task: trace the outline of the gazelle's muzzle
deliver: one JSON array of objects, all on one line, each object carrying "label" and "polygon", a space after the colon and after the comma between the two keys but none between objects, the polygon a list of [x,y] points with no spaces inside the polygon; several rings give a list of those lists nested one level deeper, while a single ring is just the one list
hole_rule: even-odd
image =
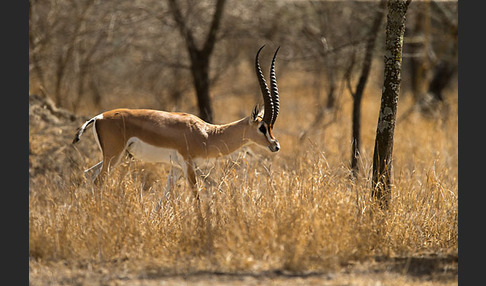
[{"label": "gazelle's muzzle", "polygon": [[268,147],[270,151],[275,152],[279,151],[280,149],[280,145],[278,141],[276,140],[274,140]]}]

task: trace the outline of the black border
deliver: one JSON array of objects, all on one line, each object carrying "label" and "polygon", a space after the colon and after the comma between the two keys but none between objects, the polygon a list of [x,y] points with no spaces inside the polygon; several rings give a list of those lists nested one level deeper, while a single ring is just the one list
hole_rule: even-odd
[{"label": "black border", "polygon": [[483,211],[486,207],[484,197],[486,190],[486,184],[481,180],[485,170],[485,145],[482,133],[484,133],[486,120],[484,118],[486,106],[483,101],[486,96],[484,84],[486,80],[484,70],[484,60],[485,48],[483,43],[485,11],[469,1],[460,1],[459,6],[459,72],[459,132],[458,136],[459,140],[459,252],[459,284],[466,285],[475,285],[479,281],[484,280],[482,276],[484,269],[485,246],[486,240],[483,233],[484,221],[485,216]]}]

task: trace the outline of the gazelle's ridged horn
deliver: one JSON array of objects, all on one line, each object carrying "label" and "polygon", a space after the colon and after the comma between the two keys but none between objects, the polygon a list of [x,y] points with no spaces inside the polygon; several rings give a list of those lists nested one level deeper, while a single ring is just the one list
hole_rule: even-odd
[{"label": "gazelle's ridged horn", "polygon": [[273,116],[274,108],[271,95],[266,83],[265,79],[259,64],[259,55],[261,51],[264,47],[266,45],[263,45],[258,51],[256,55],[255,63],[255,67],[257,76],[262,94],[264,102],[264,118],[261,120],[269,125],[272,121]]},{"label": "gazelle's ridged horn", "polygon": [[272,98],[273,108],[272,120],[271,120],[269,125],[272,126],[275,122],[279,112],[279,100],[277,84],[275,72],[275,62],[278,51],[280,47],[280,45],[275,52],[275,53],[272,60],[270,72],[271,97]]}]

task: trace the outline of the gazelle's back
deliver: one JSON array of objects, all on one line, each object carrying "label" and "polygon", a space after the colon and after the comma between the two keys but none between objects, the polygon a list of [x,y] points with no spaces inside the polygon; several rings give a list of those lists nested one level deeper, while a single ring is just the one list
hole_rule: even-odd
[{"label": "gazelle's back", "polygon": [[117,140],[121,142],[116,145],[126,145],[129,139],[135,137],[147,144],[161,148],[168,148],[177,150],[182,156],[187,156],[191,153],[199,152],[204,147],[207,136],[206,129],[206,123],[192,114],[142,109],[116,109],[103,113],[103,118],[96,122],[96,130],[98,134],[104,134],[99,138],[103,147],[103,141],[112,141]]}]

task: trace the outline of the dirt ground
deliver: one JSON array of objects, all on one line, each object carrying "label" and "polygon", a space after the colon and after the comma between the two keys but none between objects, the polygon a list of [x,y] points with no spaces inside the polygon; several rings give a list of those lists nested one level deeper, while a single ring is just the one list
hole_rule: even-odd
[{"label": "dirt ground", "polygon": [[367,262],[345,265],[338,271],[326,273],[306,273],[296,274],[278,270],[255,273],[216,273],[204,272],[173,274],[160,270],[143,270],[138,273],[128,270],[123,264],[111,267],[91,265],[70,265],[65,262],[40,262],[31,260],[29,264],[29,285],[182,285],[458,285],[458,262],[457,257],[438,257],[430,256],[417,258],[398,258],[392,259],[376,258]]}]

